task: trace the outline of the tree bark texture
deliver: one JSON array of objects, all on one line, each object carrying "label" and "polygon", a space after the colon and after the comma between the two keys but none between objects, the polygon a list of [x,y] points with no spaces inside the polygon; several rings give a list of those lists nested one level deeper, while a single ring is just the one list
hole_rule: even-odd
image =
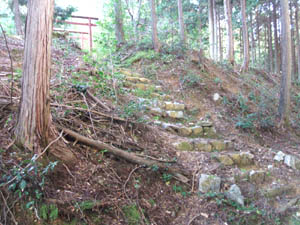
[{"label": "tree bark texture", "polygon": [[299,28],[299,21],[298,23],[299,15],[299,6],[297,1],[295,1],[295,8],[296,6],[295,13],[295,18],[296,24],[295,22],[296,28],[296,33],[297,49],[297,59],[298,65],[297,70],[298,68],[297,72],[298,71],[297,81],[300,82],[300,45]]},{"label": "tree bark texture", "polygon": [[281,124],[289,125],[290,103],[290,99],[291,77],[292,64],[291,60],[292,58],[291,47],[291,37],[290,22],[289,11],[288,0],[280,0],[281,6],[281,23],[282,33],[281,31],[282,39],[282,75],[280,91],[279,109],[277,110],[279,111],[280,123]]},{"label": "tree bark texture", "polygon": [[215,56],[216,48],[216,40],[215,29],[214,12],[214,0],[208,0],[208,4],[209,22],[209,43],[210,55],[211,59],[216,60],[216,54]]},{"label": "tree bark texture", "polygon": [[276,73],[280,73],[280,67],[281,63],[280,56],[280,49],[278,37],[277,17],[277,7],[276,0],[272,0],[273,8],[273,15],[272,13],[273,23],[274,38],[275,54],[275,71]]},{"label": "tree bark texture", "polygon": [[243,63],[241,69],[241,71],[245,72],[248,71],[250,58],[249,53],[249,47],[248,30],[247,22],[246,11],[246,2],[245,0],[241,0],[242,18],[242,28],[243,36],[244,56]]},{"label": "tree bark texture", "polygon": [[186,41],[185,33],[184,22],[183,15],[182,0],[178,0],[178,17],[179,25],[180,41],[181,45],[184,46]]},{"label": "tree bark texture", "polygon": [[122,8],[122,1],[120,0],[116,0],[114,1],[115,17],[115,33],[117,41],[117,45],[119,46],[125,43],[124,32],[123,25]]},{"label": "tree bark texture", "polygon": [[13,0],[13,6],[14,18],[16,30],[17,35],[22,35],[24,34],[22,26],[21,16],[19,8],[19,4],[18,0]]},{"label": "tree bark texture", "polygon": [[156,52],[159,52],[160,50],[160,45],[158,37],[157,24],[157,20],[156,9],[155,0],[150,0],[151,12],[151,18],[152,34],[152,39],[153,47]]},{"label": "tree bark texture", "polygon": [[291,1],[289,5],[290,7],[290,15],[291,37],[291,42],[292,58],[292,72],[291,72],[293,76],[295,76],[297,69],[296,56],[295,39],[295,27],[293,19],[293,5]]},{"label": "tree bark texture", "polygon": [[226,24],[227,38],[226,43],[227,60],[228,60],[230,64],[234,65],[234,41],[232,27],[232,14],[231,1],[229,0],[224,0],[224,7]]},{"label": "tree bark texture", "polygon": [[46,145],[48,140],[49,130],[49,125],[51,120],[50,111],[49,86],[51,62],[51,47],[54,0],[29,0],[28,5],[28,11],[26,37],[25,43],[24,58],[22,82],[22,91],[21,100],[19,108],[18,122],[15,130],[16,140],[18,144],[34,151],[39,151],[34,146],[40,144]]}]

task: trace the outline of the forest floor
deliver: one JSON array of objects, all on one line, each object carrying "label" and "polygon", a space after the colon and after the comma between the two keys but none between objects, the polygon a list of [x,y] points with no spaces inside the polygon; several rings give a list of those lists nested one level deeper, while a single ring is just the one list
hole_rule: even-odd
[{"label": "forest floor", "polygon": [[[173,53],[158,54],[148,50],[124,49],[110,59],[100,61],[84,53],[74,45],[58,38],[53,39],[51,93],[52,128],[57,135],[48,151],[37,165],[29,150],[22,150],[14,145],[13,134],[17,119],[17,108],[21,93],[20,80],[22,74],[23,40],[11,37],[8,41],[13,60],[14,76],[13,96],[11,104],[11,69],[9,57],[4,41],[0,39],[0,224],[12,224],[17,221],[21,224],[155,224],[159,225],[234,224],[300,224],[300,145],[300,115],[298,110],[300,102],[300,87],[293,82],[291,125],[288,129],[278,126],[276,117],[279,95],[280,76],[252,68],[248,73],[241,74],[238,67],[231,67],[224,63],[214,63],[191,50],[180,56]],[[199,192],[200,180],[206,174],[221,181],[216,190],[213,182],[206,191]],[[245,204],[240,204],[226,195],[234,183],[239,186]],[[71,162],[58,160],[57,156],[69,150],[75,157]],[[96,145],[87,144],[68,130],[97,141]],[[116,149],[130,154],[128,159],[110,149]],[[273,160],[280,150],[283,154],[283,160]],[[14,178],[9,187],[1,185]],[[49,163],[57,160],[57,165]],[[53,165],[54,170],[49,169]]]}]

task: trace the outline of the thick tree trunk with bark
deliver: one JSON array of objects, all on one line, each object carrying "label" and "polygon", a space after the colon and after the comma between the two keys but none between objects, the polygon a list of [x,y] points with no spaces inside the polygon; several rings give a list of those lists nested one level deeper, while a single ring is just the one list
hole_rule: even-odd
[{"label": "thick tree trunk with bark", "polygon": [[273,23],[274,38],[275,52],[275,71],[276,73],[280,73],[280,54],[280,49],[278,37],[277,17],[277,9],[276,0],[272,0],[273,8],[273,15],[272,13]]},{"label": "thick tree trunk with bark", "polygon": [[19,4],[18,0],[13,0],[13,8],[14,18],[16,30],[17,35],[22,35],[24,34],[22,26],[21,15],[20,16]]},{"label": "thick tree trunk with bark", "polygon": [[291,32],[291,42],[292,58],[292,74],[294,77],[295,79],[295,75],[297,70],[296,55],[295,40],[295,28],[293,18],[293,5],[291,1],[289,5],[290,9],[290,16]]},{"label": "thick tree trunk with bark", "polygon": [[22,93],[17,126],[15,132],[17,143],[29,149],[36,151],[35,145],[39,143],[43,145],[48,143],[49,125],[51,121],[50,110],[49,88],[51,61],[51,48],[53,11],[54,5],[54,0],[45,0],[41,1],[37,0],[29,0],[28,5],[27,27],[25,45],[23,70],[22,83]]},{"label": "thick tree trunk with bark", "polygon": [[246,9],[246,4],[245,0],[241,0],[242,18],[242,28],[243,34],[244,58],[243,63],[241,69],[242,72],[244,72],[248,71],[250,58],[249,51],[249,47],[248,30],[247,24]]},{"label": "thick tree trunk with bark", "polygon": [[[268,19],[268,26],[267,24],[268,32],[268,50],[269,54],[268,52],[269,58],[269,71],[272,72],[273,72],[274,59],[273,58],[273,47],[272,30],[272,25],[271,27],[272,22],[272,18],[270,16]],[[271,11],[268,12],[271,14]],[[271,6],[271,4],[268,5]]]},{"label": "thick tree trunk with bark", "polygon": [[152,34],[152,39],[153,47],[156,52],[159,52],[160,50],[160,45],[158,37],[157,24],[157,20],[156,9],[155,0],[150,0],[151,12],[151,18]]},{"label": "thick tree trunk with bark", "polygon": [[226,44],[227,60],[228,60],[230,64],[234,65],[234,41],[232,27],[232,14],[231,1],[229,0],[224,0],[224,7],[226,24],[227,38],[227,42],[226,40],[227,46]]},{"label": "thick tree trunk with bark", "polygon": [[281,31],[282,37],[282,45],[281,43],[282,49],[282,75],[280,93],[279,109],[277,110],[279,111],[280,123],[281,124],[289,125],[290,103],[290,97],[291,79],[292,61],[291,63],[292,58],[291,47],[291,37],[290,22],[289,11],[288,0],[280,0],[281,6],[281,23],[282,33]]},{"label": "thick tree trunk with bark", "polygon": [[297,81],[300,82],[300,45],[299,28],[299,21],[298,23],[299,15],[299,6],[297,1],[295,1],[295,7],[296,5],[295,13],[296,29],[296,33],[297,49],[297,56],[298,68],[298,72]]},{"label": "thick tree trunk with bark", "polygon": [[178,16],[179,26],[180,42],[182,46],[184,46],[186,42],[185,32],[184,25],[183,13],[182,4],[182,0],[178,0]]},{"label": "thick tree trunk with bark", "polygon": [[117,45],[119,46],[125,43],[124,32],[123,25],[122,8],[122,1],[120,0],[116,0],[114,1],[115,17],[115,33],[117,41]]}]

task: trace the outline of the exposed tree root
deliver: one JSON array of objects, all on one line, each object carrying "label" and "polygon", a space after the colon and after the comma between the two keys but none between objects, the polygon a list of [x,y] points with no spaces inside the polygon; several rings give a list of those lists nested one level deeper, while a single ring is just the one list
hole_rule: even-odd
[{"label": "exposed tree root", "polygon": [[183,170],[182,172],[180,169],[171,167],[166,164],[152,160],[145,159],[135,155],[135,154],[127,152],[110,145],[106,144],[102,142],[93,140],[89,138],[83,136],[75,132],[65,128],[62,128],[64,132],[78,141],[83,144],[97,149],[100,150],[106,149],[108,152],[116,156],[124,159],[132,163],[143,165],[150,167],[156,166],[160,168],[160,169],[164,169],[167,170],[175,176],[175,178],[179,180],[184,183],[187,183],[189,180],[186,176],[182,175]]}]

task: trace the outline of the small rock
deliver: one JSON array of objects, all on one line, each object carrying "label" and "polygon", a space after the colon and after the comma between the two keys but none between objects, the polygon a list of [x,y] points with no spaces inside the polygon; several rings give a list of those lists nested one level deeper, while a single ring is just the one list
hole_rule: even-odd
[{"label": "small rock", "polygon": [[219,162],[226,166],[230,166],[234,165],[234,161],[227,155],[218,155],[216,158]]},{"label": "small rock", "polygon": [[194,148],[192,143],[186,142],[188,141],[182,141],[184,142],[179,142],[174,144],[174,146],[175,146],[177,150],[186,151],[193,151]]},{"label": "small rock", "polygon": [[187,127],[180,127],[179,129],[178,127],[179,134],[183,136],[188,136],[192,134],[192,129]]},{"label": "small rock", "polygon": [[212,192],[214,192],[219,193],[220,191],[221,178],[213,175],[201,174],[199,181],[199,191],[203,193]]},{"label": "small rock", "polygon": [[215,140],[211,141],[211,142],[213,149],[213,150],[222,151],[226,149],[226,147],[227,147],[225,142],[220,140]]},{"label": "small rock", "polygon": [[180,119],[184,117],[183,112],[181,111],[166,111],[166,114],[170,117],[176,119]]},{"label": "small rock", "polygon": [[159,116],[163,116],[164,114],[163,110],[159,108],[150,108],[149,111],[151,114]]},{"label": "small rock", "polygon": [[213,95],[213,99],[215,102],[219,100],[220,99],[220,95],[217,93],[216,93]]},{"label": "small rock", "polygon": [[213,126],[212,122],[208,121],[201,121],[197,124],[199,124],[199,126],[206,127],[212,127]]},{"label": "small rock", "polygon": [[195,143],[195,147],[197,151],[201,151],[210,152],[213,150],[212,147],[212,145],[206,140],[200,140],[196,142]]},{"label": "small rock", "polygon": [[209,138],[213,138],[217,136],[216,134],[216,130],[212,127],[203,127],[204,131],[204,136]]},{"label": "small rock", "polygon": [[286,154],[281,151],[277,152],[277,153],[274,158],[274,160],[279,162],[284,160],[284,159],[286,155]]},{"label": "small rock", "polygon": [[234,183],[226,193],[225,191],[225,196],[229,199],[236,202],[241,205],[244,206],[244,197],[241,193],[241,191],[239,187],[235,184]]},{"label": "small rock", "polygon": [[246,166],[253,165],[254,161],[253,163],[254,155],[248,152],[241,152],[243,153],[235,154],[231,154],[230,156],[235,163],[236,164],[241,167],[244,166]]},{"label": "small rock", "polygon": [[257,171],[251,170],[249,174],[249,181],[252,183],[258,184],[262,184],[265,180],[266,176],[266,172],[264,171]]},{"label": "small rock", "polygon": [[164,105],[164,109],[168,110],[172,110],[177,111],[183,110],[185,109],[185,105],[184,104],[173,102],[175,103],[169,102],[165,102]]},{"label": "small rock", "polygon": [[291,155],[286,155],[284,159],[284,163],[288,166],[294,169],[296,169],[296,164],[297,158]]},{"label": "small rock", "polygon": [[202,126],[196,126],[191,128],[192,130],[192,135],[197,137],[203,135],[203,130]]}]

